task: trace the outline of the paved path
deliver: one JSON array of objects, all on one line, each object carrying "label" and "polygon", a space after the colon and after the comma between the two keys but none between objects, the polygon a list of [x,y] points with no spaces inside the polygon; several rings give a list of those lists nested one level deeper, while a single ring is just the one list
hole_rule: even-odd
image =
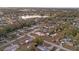
[{"label": "paved path", "polygon": [[8,47],[3,50],[5,51],[15,51],[18,47],[19,49],[19,45],[10,45],[12,46],[8,46]]},{"label": "paved path", "polygon": [[40,29],[36,29],[30,32],[26,34],[33,39],[35,39],[35,37],[30,34],[33,33],[38,30]]},{"label": "paved path", "polygon": [[[1,48],[10,44],[11,44],[17,40],[19,40],[27,35],[22,35],[24,36],[21,36],[18,38],[8,42],[8,43],[5,44],[0,46],[0,48]],[[28,29],[33,29],[39,26],[37,25],[38,26],[34,26]],[[26,34],[28,34],[30,37],[34,37],[30,35],[32,33],[30,32]],[[31,32],[37,31],[35,30]]]},{"label": "paved path", "polygon": [[61,49],[68,51],[72,51],[68,49],[58,45],[47,41],[45,40],[43,41],[48,44],[49,44],[58,48]]},{"label": "paved path", "polygon": [[1,48],[10,44],[11,44],[17,40],[21,39],[22,38],[26,36],[24,35],[14,40],[10,41],[7,43],[1,46],[0,47]]},{"label": "paved path", "polygon": [[[45,43],[50,44],[52,47],[54,46],[60,49],[58,49],[57,50],[62,49],[67,51],[71,51],[68,49],[58,45],[56,45],[57,44],[52,43],[45,40],[44,40]],[[40,26],[34,26],[28,29],[32,29],[33,31],[27,33],[28,36],[31,37],[33,40],[35,37],[30,34],[33,33],[36,31],[40,29],[35,29],[36,28]],[[11,44],[17,40],[21,39],[22,38],[26,36],[26,34],[22,36],[20,36],[19,38],[16,39],[9,42],[1,46],[0,46],[1,49],[3,47],[8,45]],[[34,29],[34,30],[33,29]]]},{"label": "paved path", "polygon": [[[53,46],[49,48],[53,48],[54,46],[57,47],[57,51],[58,50],[62,49],[68,51],[72,51],[68,49],[56,44],[49,42],[44,40],[45,43],[52,45]],[[33,36],[29,34],[36,32],[35,31],[39,30],[40,29],[36,29],[33,31],[28,33],[27,35],[33,39],[36,37]]]}]

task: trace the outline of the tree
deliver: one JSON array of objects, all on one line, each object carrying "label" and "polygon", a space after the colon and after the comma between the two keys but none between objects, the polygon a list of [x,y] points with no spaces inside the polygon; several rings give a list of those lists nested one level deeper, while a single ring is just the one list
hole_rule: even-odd
[{"label": "tree", "polygon": [[76,46],[76,50],[79,50],[79,33],[76,33],[78,34],[74,37],[73,42],[74,40],[74,45]]},{"label": "tree", "polygon": [[74,27],[69,24],[68,25],[67,23],[63,25],[62,31],[65,35],[66,36],[71,36],[75,37],[78,32],[78,30]]},{"label": "tree", "polygon": [[5,36],[6,35],[6,31],[4,27],[0,27],[0,36]]},{"label": "tree", "polygon": [[74,37],[76,45],[77,44],[79,44],[79,33],[76,33],[78,34]]},{"label": "tree", "polygon": [[55,29],[51,28],[53,29],[49,29],[49,36],[54,33],[55,33]]},{"label": "tree", "polygon": [[43,44],[44,39],[42,38],[44,37],[38,36],[40,37],[36,37],[33,42],[34,42],[36,46],[39,45]]},{"label": "tree", "polygon": [[35,51],[35,47],[36,48],[34,43],[32,43],[30,47],[29,46],[28,50],[33,51]]},{"label": "tree", "polygon": [[13,28],[12,27],[7,25],[7,26],[4,27],[7,33],[14,31],[13,30]]}]

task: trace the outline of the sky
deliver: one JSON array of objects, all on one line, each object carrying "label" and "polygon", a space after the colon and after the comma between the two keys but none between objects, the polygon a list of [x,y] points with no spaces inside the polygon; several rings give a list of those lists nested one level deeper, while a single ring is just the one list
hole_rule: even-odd
[{"label": "sky", "polygon": [[79,7],[79,1],[77,0],[0,0],[0,7]]}]

